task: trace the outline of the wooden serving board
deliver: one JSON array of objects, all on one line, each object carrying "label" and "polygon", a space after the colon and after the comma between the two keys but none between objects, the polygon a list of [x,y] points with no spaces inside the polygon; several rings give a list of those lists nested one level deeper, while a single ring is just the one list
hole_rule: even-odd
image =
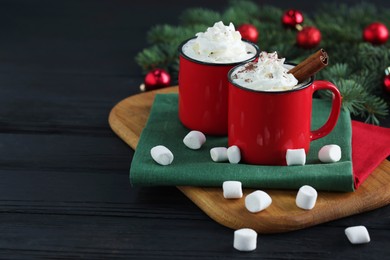
[{"label": "wooden serving board", "polygon": [[[384,160],[379,166],[360,187],[357,191],[348,193],[324,192],[319,192],[316,206],[310,211],[302,210],[295,205],[296,190],[265,190],[272,198],[272,203],[270,207],[261,212],[253,214],[246,210],[244,203],[244,197],[252,191],[252,189],[244,189],[243,199],[229,200],[223,198],[222,188],[214,188],[182,186],[177,188],[182,192],[210,217],[217,222],[232,229],[247,227],[251,228],[260,233],[272,233],[285,232],[300,229],[318,224],[385,206],[390,203],[390,164],[389,160]],[[115,133],[132,148],[136,149],[140,135],[147,121],[154,98],[157,93],[177,93],[177,87],[169,87],[128,97],[117,104],[112,110],[109,116],[109,124]]]}]

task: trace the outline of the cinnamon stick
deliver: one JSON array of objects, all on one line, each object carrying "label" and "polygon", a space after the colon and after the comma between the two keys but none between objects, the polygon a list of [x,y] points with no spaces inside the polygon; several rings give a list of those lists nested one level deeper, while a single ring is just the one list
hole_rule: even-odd
[{"label": "cinnamon stick", "polygon": [[302,82],[321,70],[322,69],[328,65],[329,58],[325,50],[324,49],[320,49],[315,53],[310,56],[306,59],[290,70],[287,72],[293,74],[294,76],[298,81],[298,82]]}]

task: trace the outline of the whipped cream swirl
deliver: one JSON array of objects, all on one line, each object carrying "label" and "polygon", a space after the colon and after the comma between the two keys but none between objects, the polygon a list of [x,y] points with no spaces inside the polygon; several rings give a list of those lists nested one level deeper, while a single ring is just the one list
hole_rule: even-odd
[{"label": "whipped cream swirl", "polygon": [[205,32],[200,32],[196,34],[197,38],[193,39],[183,46],[183,52],[192,59],[210,63],[234,63],[250,59],[256,55],[256,49],[251,45],[242,41],[240,32],[236,31],[234,26],[231,22],[229,26],[225,26],[222,21],[215,23],[213,27],[209,27]]},{"label": "whipped cream swirl", "polygon": [[298,81],[291,73],[287,73],[289,69],[284,64],[285,58],[279,59],[276,52],[273,53],[261,52],[259,57],[258,62],[251,62],[244,65],[235,70],[232,74],[232,78],[235,83],[243,87],[255,90],[268,91],[280,91],[289,90],[300,86],[299,84],[297,87]]}]

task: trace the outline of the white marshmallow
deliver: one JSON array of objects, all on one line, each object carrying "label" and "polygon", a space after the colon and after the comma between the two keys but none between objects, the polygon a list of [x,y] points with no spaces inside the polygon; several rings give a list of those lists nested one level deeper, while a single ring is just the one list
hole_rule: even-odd
[{"label": "white marshmallow", "polygon": [[236,250],[243,251],[252,251],[256,249],[257,245],[257,232],[252,229],[248,228],[241,228],[243,229],[236,230],[234,233],[234,239],[233,246]]},{"label": "white marshmallow", "polygon": [[215,147],[210,150],[210,155],[213,161],[216,162],[223,162],[228,160],[227,153],[227,148],[225,147]]},{"label": "white marshmallow", "polygon": [[242,198],[243,194],[242,189],[242,183],[238,181],[227,181],[223,182],[223,195],[225,199],[235,199]]},{"label": "white marshmallow", "polygon": [[230,146],[227,150],[227,155],[229,162],[233,164],[237,164],[239,163],[241,159],[241,155],[239,147],[238,147],[234,145],[232,146]]},{"label": "white marshmallow", "polygon": [[306,160],[306,156],[305,151],[302,147],[301,149],[287,149],[286,156],[286,162],[288,166],[293,165],[305,165]]},{"label": "white marshmallow", "polygon": [[193,130],[195,131],[191,131],[184,137],[183,142],[188,148],[196,150],[201,148],[201,147],[206,141],[206,137],[202,132]]},{"label": "white marshmallow", "polygon": [[245,199],[245,206],[247,210],[253,213],[256,213],[261,211],[269,207],[272,202],[272,198],[265,192],[260,190],[257,190],[247,195]]},{"label": "white marshmallow", "polygon": [[174,157],[171,151],[166,147],[162,145],[158,145],[158,146],[153,147],[150,152],[152,157],[158,164],[163,165],[167,165],[171,164],[174,158]]},{"label": "white marshmallow", "polygon": [[300,208],[307,210],[311,210],[315,206],[317,198],[317,191],[312,187],[307,185],[303,185],[299,190],[296,197],[296,205]]},{"label": "white marshmallow", "polygon": [[335,144],[330,144],[332,145],[326,145],[321,148],[318,153],[318,157],[321,162],[327,163],[338,162],[341,158],[341,147]]},{"label": "white marshmallow", "polygon": [[352,226],[354,227],[349,227],[345,229],[345,234],[350,242],[350,243],[355,244],[360,244],[369,243],[370,241],[370,237],[367,228],[364,226]]}]

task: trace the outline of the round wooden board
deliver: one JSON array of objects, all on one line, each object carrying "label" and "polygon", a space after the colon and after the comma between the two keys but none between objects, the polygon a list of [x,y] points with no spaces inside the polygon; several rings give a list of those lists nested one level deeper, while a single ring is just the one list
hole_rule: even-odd
[{"label": "round wooden board", "polygon": [[[245,209],[244,196],[254,190],[244,188],[244,195],[243,199],[230,200],[224,199],[221,188],[181,186],[177,188],[183,193],[216,222],[233,229],[248,227],[253,229],[260,233],[272,233],[285,232],[300,229],[318,224],[385,206],[390,203],[390,164],[389,160],[384,160],[357,191],[348,193],[324,192],[319,192],[316,206],[310,211],[299,209],[295,204],[295,198],[297,191],[291,190],[265,190],[272,198],[272,205],[264,211],[254,214]],[[178,87],[169,87],[128,97],[117,104],[112,110],[109,116],[109,123],[113,131],[132,148],[136,149],[140,135],[147,121],[154,98],[156,94],[171,93],[177,93]]]}]

